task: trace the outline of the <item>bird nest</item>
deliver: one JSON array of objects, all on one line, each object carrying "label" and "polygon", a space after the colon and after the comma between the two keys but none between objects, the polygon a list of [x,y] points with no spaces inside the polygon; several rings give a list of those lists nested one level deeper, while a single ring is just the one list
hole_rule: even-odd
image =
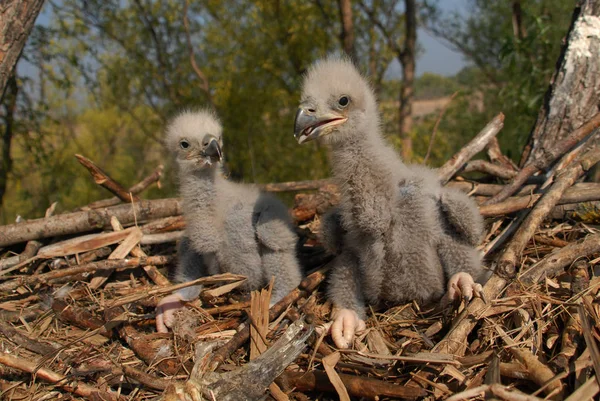
[{"label": "bird nest", "polygon": [[[473,195],[487,221],[487,234],[481,246],[486,266],[495,272],[484,288],[485,297],[446,306],[416,304],[371,306],[366,327],[349,350],[337,350],[325,335],[331,307],[324,294],[330,259],[316,239],[320,214],[339,201],[335,186],[326,181],[266,185],[264,190],[314,190],[297,196],[293,212],[301,239],[299,255],[307,274],[301,285],[269,309],[270,288],[244,295],[237,289],[244,278],[229,274],[202,278],[190,283],[173,285],[166,279],[176,260],[175,242],[185,228],[178,199],[142,200],[136,195],[160,178],[161,168],[129,190],[123,189],[89,160],[78,156],[97,182],[112,191],[117,197],[93,203],[73,212],[54,216],[52,207],[45,218],[0,227],[0,245],[4,250],[0,265],[0,387],[5,400],[83,399],[102,400],[191,399],[224,400],[273,398],[277,400],[346,399],[506,400],[589,399],[598,394],[600,313],[596,299],[600,284],[594,269],[600,255],[600,235],[596,227],[600,184],[579,182],[599,157],[598,150],[557,146],[547,165],[518,169],[502,156],[494,137],[503,124],[501,115],[439,170],[443,181]],[[203,283],[202,297],[179,313],[173,333],[161,334],[154,330],[154,308],[161,297],[180,287]],[[485,147],[491,161],[468,161]],[[484,172],[475,179],[460,177],[471,171]]]}]

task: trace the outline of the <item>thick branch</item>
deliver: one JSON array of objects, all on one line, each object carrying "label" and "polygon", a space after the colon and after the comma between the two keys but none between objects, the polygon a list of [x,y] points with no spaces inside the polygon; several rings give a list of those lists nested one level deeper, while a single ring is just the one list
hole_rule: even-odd
[{"label": "thick branch", "polygon": [[141,200],[136,195],[128,193],[126,189],[120,184],[115,181],[109,176],[92,161],[82,155],[76,154],[75,156],[82,165],[87,168],[94,179],[95,183],[102,186],[117,196],[122,201],[128,203]]},{"label": "thick branch", "polygon": [[182,215],[181,202],[176,198],[156,200],[136,202],[132,205],[128,204],[116,206],[110,208],[70,213],[46,218],[31,220],[16,224],[0,226],[0,246],[11,245],[26,241],[63,235],[76,234],[111,227],[110,220],[113,215],[124,225],[167,217]]},{"label": "thick branch", "polygon": [[500,113],[483,128],[478,135],[474,138],[464,147],[442,166],[438,171],[440,177],[440,181],[444,184],[448,182],[456,172],[458,172],[464,165],[468,161],[475,155],[484,149],[492,137],[495,137],[502,128],[504,123],[504,114]]},{"label": "thick branch", "polygon": [[535,125],[531,133],[521,161],[522,165],[531,163],[542,158],[547,151],[552,148],[553,144],[563,139],[577,127],[587,121],[600,111],[598,96],[600,92],[600,66],[597,62],[597,55],[600,51],[600,2],[596,0],[579,1],[573,13],[572,21],[565,45],[557,63],[557,67],[541,108]]},{"label": "thick branch", "polygon": [[79,381],[78,382],[70,383],[66,376],[42,367],[38,369],[38,363],[20,357],[16,357],[5,353],[0,353],[0,364],[14,368],[31,374],[35,374],[36,377],[47,382],[52,383],[66,391],[73,393],[90,400],[98,400],[98,399],[115,401],[123,399],[115,394],[104,391]]},{"label": "thick branch", "polygon": [[538,171],[547,168],[556,160],[571,149],[600,126],[600,113],[597,113],[587,122],[574,131],[567,137],[550,148],[545,150],[539,157],[533,160],[523,168],[511,182],[499,193],[484,204],[491,204],[498,203],[506,199],[517,191],[525,182],[531,176]]},{"label": "thick branch", "polygon": [[4,97],[5,90],[9,79],[19,58],[44,2],[43,0],[16,0],[12,1],[4,1],[0,3],[0,102]]},{"label": "thick branch", "polygon": [[499,273],[511,276],[514,274],[518,259],[527,243],[533,236],[538,227],[551,211],[566,190],[573,185],[576,180],[586,171],[600,160],[600,149],[588,154],[581,162],[565,171],[557,177],[556,181],[542,197],[531,212],[527,217],[498,261],[498,268]]},{"label": "thick branch", "polygon": [[[152,173],[144,178],[144,179],[128,189],[126,193],[131,193],[135,195],[139,194],[152,184],[159,181],[162,175],[164,169],[164,165],[159,165]],[[112,197],[114,198],[110,198],[97,201],[91,203],[81,209],[95,209],[112,206],[119,204],[122,200],[117,197]]]}]

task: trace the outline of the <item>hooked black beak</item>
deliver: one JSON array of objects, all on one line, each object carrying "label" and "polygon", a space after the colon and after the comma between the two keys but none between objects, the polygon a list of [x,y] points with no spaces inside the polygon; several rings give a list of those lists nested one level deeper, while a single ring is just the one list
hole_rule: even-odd
[{"label": "hooked black beak", "polygon": [[332,113],[328,113],[318,116],[315,110],[300,105],[295,117],[294,128],[294,135],[299,144],[310,141],[328,134],[332,132],[333,127],[341,124],[347,121],[347,117]]},{"label": "hooked black beak", "polygon": [[218,161],[222,161],[222,151],[217,139],[216,137],[210,136],[209,142],[207,146],[205,148],[203,152],[205,156],[218,159]]}]

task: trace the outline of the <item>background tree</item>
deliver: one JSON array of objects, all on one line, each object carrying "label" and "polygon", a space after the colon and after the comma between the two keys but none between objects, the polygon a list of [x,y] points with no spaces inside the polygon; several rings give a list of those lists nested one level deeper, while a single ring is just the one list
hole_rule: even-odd
[{"label": "background tree", "polygon": [[[404,0],[404,15],[396,13],[397,1],[374,1],[369,4],[365,0],[360,0],[359,3],[362,9],[385,38],[390,48],[394,50],[396,56],[402,67],[402,85],[399,98],[398,133],[401,140],[401,151],[403,159],[409,161],[412,157],[413,152],[411,132],[413,124],[412,115],[412,108],[416,62],[417,20],[417,6],[415,0]],[[397,28],[400,16],[404,17],[404,37],[402,41],[398,37],[400,32]]]},{"label": "background tree", "polygon": [[544,151],[592,118],[600,109],[600,102],[598,98],[600,91],[600,67],[597,62],[596,55],[600,54],[600,0],[589,0],[578,4],[574,12],[572,22],[564,48],[557,63],[557,68],[552,79],[552,83],[546,94],[535,125],[529,137],[522,164],[542,156]]},{"label": "background tree", "polygon": [[181,108],[215,107],[225,124],[226,166],[232,178],[252,183],[325,178],[329,171],[326,152],[317,145],[298,147],[291,135],[301,76],[314,60],[332,52],[355,52],[355,63],[369,75],[380,101],[384,134],[397,149],[412,149],[412,161],[423,160],[437,116],[435,107],[423,114],[424,104],[444,105],[450,95],[460,89],[440,124],[429,162],[439,166],[501,109],[508,115],[501,143],[507,151],[519,154],[538,111],[560,51],[560,43],[569,26],[572,7],[558,0],[495,2],[470,0],[468,11],[454,15],[435,4],[414,3],[419,23],[450,39],[466,56],[469,66],[452,78],[429,74],[414,78],[414,102],[418,102],[411,114],[412,126],[407,136],[399,137],[400,108],[408,104],[398,96],[406,88],[401,75],[390,75],[390,68],[407,44],[406,2],[397,0],[361,0],[357,2],[308,0],[294,2],[254,0],[167,2],[155,0],[56,0],[49,2],[40,22],[33,28],[15,77],[17,96],[6,96],[0,108],[3,135],[8,127],[12,139],[10,149],[4,148],[2,163],[11,160],[12,169],[4,180],[6,187],[0,210],[0,223],[12,222],[18,214],[28,218],[40,216],[50,203],[59,201],[59,210],[70,209],[106,196],[87,176],[72,155],[79,152],[91,158],[122,184],[132,185],[160,164],[167,164],[161,188],[150,189],[149,197],[175,196],[174,178],[161,142],[164,123]]},{"label": "background tree", "polygon": [[428,2],[423,10],[426,29],[443,40],[452,48],[462,53],[471,66],[457,76],[464,89],[450,111],[447,121],[456,123],[448,125],[444,124],[442,128],[447,130],[470,129],[481,126],[500,110],[506,114],[505,126],[499,136],[503,149],[510,156],[520,155],[543,101],[544,94],[553,74],[563,41],[568,30],[574,3],[555,0],[535,0],[524,2],[493,2],[482,0],[469,0],[467,7],[470,11],[467,15],[458,12],[442,13],[438,1]]}]

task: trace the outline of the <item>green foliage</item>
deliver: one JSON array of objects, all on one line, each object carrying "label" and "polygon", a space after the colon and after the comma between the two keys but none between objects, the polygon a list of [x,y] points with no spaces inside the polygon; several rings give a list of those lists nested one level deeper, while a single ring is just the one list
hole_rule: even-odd
[{"label": "green foliage", "polygon": [[[329,174],[326,152],[315,143],[299,147],[292,137],[292,126],[303,73],[314,59],[333,51],[340,51],[338,10],[336,2],[310,1],[234,0],[225,2],[216,0],[189,1],[189,33],[184,24],[186,1],[130,0],[63,0],[48,3],[49,24],[36,27],[24,52],[24,60],[36,68],[37,77],[21,78],[12,151],[13,167],[0,213],[0,223],[12,222],[18,213],[27,218],[40,217],[51,202],[59,201],[59,210],[68,210],[110,195],[96,185],[72,155],[78,152],[90,158],[126,187],[134,184],[162,163],[167,167],[160,189],[154,188],[144,196],[163,197],[176,195],[175,174],[161,143],[164,126],[173,114],[185,108],[214,107],[224,122],[226,167],[233,179],[249,182],[268,182],[322,178]],[[570,20],[573,4],[557,0],[522,1],[524,36],[513,35],[511,2],[471,0],[468,15],[442,14],[436,5],[421,8],[430,12],[422,18],[463,53],[472,65],[451,78],[426,73],[415,81],[415,99],[436,99],[460,91],[438,127],[429,164],[440,165],[482,128],[492,116],[503,110],[507,117],[500,141],[513,157],[519,154],[539,108]],[[386,70],[396,53],[362,9],[355,5],[356,47],[360,69],[368,71],[380,100],[385,134],[397,147],[399,81],[382,81]],[[388,31],[402,35],[403,16],[397,0],[364,2],[375,10]],[[415,120],[412,136],[416,162],[423,160],[437,117],[437,112]],[[191,64],[188,32],[197,65],[208,80],[209,95]]]},{"label": "green foliage", "polygon": [[[435,33],[446,40],[464,55],[473,65],[457,75],[457,81],[464,89],[464,94],[480,100],[481,106],[459,114],[452,130],[468,129],[475,132],[497,113],[502,111],[506,116],[505,125],[499,136],[500,144],[510,157],[518,160],[536,118],[555,67],[572,15],[574,3],[560,0],[543,0],[521,1],[522,28],[517,34],[513,29],[512,2],[499,2],[483,0],[471,0],[468,7],[470,12],[467,16],[453,15],[442,15],[434,5],[428,24]],[[453,108],[461,107],[459,103],[454,103]]]}]

